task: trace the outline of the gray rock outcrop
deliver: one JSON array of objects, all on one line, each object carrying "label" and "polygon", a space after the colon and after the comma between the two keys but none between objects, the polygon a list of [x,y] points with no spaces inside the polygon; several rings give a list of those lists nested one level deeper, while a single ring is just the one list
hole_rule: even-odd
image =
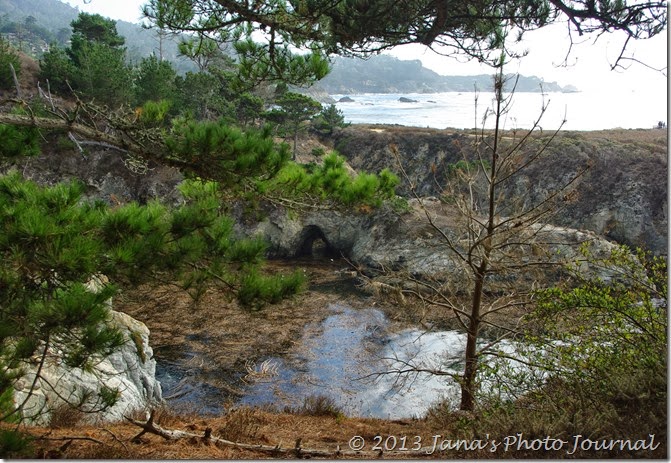
[{"label": "gray rock outcrop", "polygon": [[[561,227],[589,230],[610,240],[633,247],[644,247],[658,254],[666,254],[668,245],[668,172],[666,132],[660,133],[653,130],[612,131],[598,132],[563,132],[551,140],[545,149],[541,144],[552,135],[539,136],[537,144],[529,144],[528,151],[544,149],[542,159],[529,165],[501,188],[505,194],[526,201],[525,205],[536,203],[550,192],[559,190],[575,175],[586,167],[590,167],[573,183],[574,192],[559,211],[549,220],[551,224]],[[398,161],[391,151],[392,145],[397,149],[405,171],[420,196],[439,196],[450,181],[449,173],[452,167],[465,159],[473,159],[474,137],[469,131],[428,129],[388,126],[351,126],[333,133],[333,145],[357,171],[379,172],[386,167],[400,175]],[[402,182],[399,191],[401,195],[409,195],[408,182]]]},{"label": "gray rock outcrop", "polygon": [[[384,207],[372,213],[345,213],[334,210],[319,210],[300,214],[275,209],[266,220],[249,229],[245,233],[262,235],[269,243],[271,255],[278,257],[293,257],[311,254],[312,247],[318,241],[322,241],[328,251],[335,256],[344,255],[368,275],[378,275],[387,270],[406,272],[419,278],[438,277],[457,285],[466,283],[467,277],[463,265],[445,243],[443,233],[461,246],[466,246],[461,235],[464,229],[459,213],[434,198],[424,198],[421,206],[418,200],[409,201],[410,210],[400,214]],[[543,277],[547,281],[560,276],[557,272],[563,265],[580,257],[579,246],[586,244],[595,256],[606,257],[616,245],[591,232],[544,224],[536,224],[527,230],[528,238],[518,240],[527,244],[511,247],[512,258],[524,263],[534,259],[555,265],[548,265]],[[430,225],[426,219],[425,212],[432,215],[434,222],[441,231]],[[530,278],[529,273],[521,272],[511,278]],[[609,275],[599,275],[607,279]]]}]

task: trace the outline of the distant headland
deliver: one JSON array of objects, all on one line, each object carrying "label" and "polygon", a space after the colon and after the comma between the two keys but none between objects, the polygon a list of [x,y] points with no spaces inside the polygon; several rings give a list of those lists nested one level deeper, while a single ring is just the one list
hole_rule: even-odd
[{"label": "distant headland", "polygon": [[[336,57],[333,62],[332,71],[317,84],[329,94],[386,93],[428,93],[451,92],[471,92],[476,86],[479,91],[493,91],[492,75],[485,74],[469,76],[443,76],[423,66],[420,60],[402,60],[386,55],[377,55],[365,60],[354,58]],[[547,82],[536,76],[519,76],[515,88],[516,92],[579,92],[578,88],[572,85],[561,86],[556,82]],[[508,81],[508,91],[515,82],[514,78]]]}]

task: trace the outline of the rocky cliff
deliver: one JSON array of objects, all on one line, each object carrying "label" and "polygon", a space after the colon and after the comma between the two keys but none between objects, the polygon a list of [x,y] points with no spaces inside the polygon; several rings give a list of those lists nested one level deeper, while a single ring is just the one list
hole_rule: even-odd
[{"label": "rocky cliff", "polygon": [[[619,243],[647,248],[658,254],[666,254],[668,242],[667,161],[667,147],[666,130],[617,130],[598,132],[561,132],[546,148],[541,160],[530,165],[505,187],[508,195],[530,203],[559,188],[582,169],[588,167],[587,171],[575,182],[572,196],[550,220],[552,224],[563,227],[589,230]],[[404,170],[420,196],[439,196],[448,183],[450,169],[464,159],[473,159],[473,135],[466,131],[453,131],[390,126],[373,126],[355,125],[336,132],[330,141],[356,170],[378,171],[386,167],[395,172],[400,173],[398,161],[392,153],[392,146],[397,147]],[[539,149],[550,135],[540,135],[529,149]],[[404,182],[400,189],[402,194],[408,194],[408,183]]]},{"label": "rocky cliff", "polygon": [[[468,240],[465,236],[466,218],[453,206],[447,205],[429,196],[420,200],[410,200],[408,210],[398,211],[385,206],[373,212],[314,211],[301,213],[274,208],[265,220],[245,229],[245,233],[262,235],[269,243],[271,253],[277,257],[289,258],[311,254],[317,248],[322,254],[347,257],[363,274],[373,277],[383,275],[389,270],[403,272],[421,280],[436,279],[465,290],[470,284],[469,271],[446,244],[445,235],[459,248],[462,255],[467,253]],[[506,278],[518,285],[529,284],[551,284],[563,276],[563,269],[566,264],[581,259],[580,246],[585,244],[595,257],[604,258],[609,255],[615,244],[590,232],[539,223],[503,238],[513,242],[504,253],[491,259],[494,267],[498,258],[501,265],[514,261],[519,270],[506,270]],[[598,275],[607,280],[612,276],[603,272]],[[426,219],[426,213],[432,217],[433,225]],[[532,273],[530,267],[544,267]],[[520,238],[520,233],[526,233],[524,239]],[[591,271],[588,266],[583,271]]]},{"label": "rocky cliff", "polygon": [[[547,147],[542,160],[529,166],[508,187],[507,193],[530,203],[556,188],[583,167],[591,166],[575,183],[575,191],[549,223],[561,227],[588,230],[618,243],[648,248],[658,254],[666,254],[668,242],[667,161],[667,145],[666,130],[616,130],[597,132],[562,132]],[[427,129],[397,126],[381,126],[353,125],[337,131],[325,142],[339,151],[354,169],[375,172],[387,167],[398,173],[400,166],[390,150],[392,145],[398,149],[404,168],[420,196],[438,196],[448,183],[450,169],[466,157],[472,156],[473,136],[467,131]],[[134,172],[123,154],[108,150],[92,150],[84,157],[74,149],[61,150],[22,160],[15,166],[29,178],[45,185],[77,177],[88,186],[90,196],[102,199],[112,205],[133,200],[143,203],[154,197],[171,203],[180,201],[176,187],[183,177],[178,171],[164,166],[150,165],[146,172]],[[408,196],[408,182],[401,182],[399,193]],[[307,152],[316,145],[307,144]]]}]

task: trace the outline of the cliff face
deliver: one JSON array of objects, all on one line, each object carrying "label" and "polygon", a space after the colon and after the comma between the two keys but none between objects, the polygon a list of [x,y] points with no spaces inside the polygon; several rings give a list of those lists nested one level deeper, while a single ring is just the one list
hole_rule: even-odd
[{"label": "cliff face", "polygon": [[[430,214],[433,220],[464,256],[468,251],[461,232],[468,224],[455,207],[440,202],[433,198],[419,200],[411,199],[407,211],[399,212],[383,207],[371,213],[363,213],[332,211],[314,211],[300,214],[275,208],[264,221],[248,229],[245,233],[263,236],[269,244],[271,252],[280,257],[292,257],[310,253],[316,241],[322,240],[332,254],[346,256],[368,275],[374,277],[385,274],[386,270],[404,271],[416,277],[442,279],[459,288],[468,288],[471,277],[469,271],[445,243],[445,239],[426,220],[426,213]],[[533,224],[528,230],[510,235],[515,244],[508,246],[503,260],[511,258],[517,262],[528,262],[540,258],[547,268],[533,273],[522,265],[523,271],[509,270],[507,277],[521,285],[534,283],[554,284],[562,275],[560,268],[580,257],[578,250],[581,245],[587,245],[594,256],[605,259],[614,247],[612,243],[589,232],[542,224]],[[610,274],[586,266],[584,271],[596,271],[603,280],[611,278]],[[525,235],[523,239],[518,239],[521,232]]]},{"label": "cliff face", "polygon": [[[667,134],[666,130],[615,130],[595,132],[562,132],[547,146],[541,159],[531,164],[507,184],[505,193],[527,205],[558,189],[584,167],[590,167],[574,184],[575,190],[548,222],[557,226],[587,230],[623,244],[645,247],[658,254],[666,254],[668,241],[667,162]],[[340,152],[356,171],[378,172],[386,167],[400,174],[398,161],[390,148],[396,146],[404,169],[419,196],[438,196],[449,183],[449,172],[460,160],[473,158],[473,135],[467,131],[429,129],[397,126],[353,125],[335,132],[327,142]],[[58,150],[33,158],[28,158],[15,165],[25,176],[42,184],[51,184],[65,179],[80,178],[89,188],[88,195],[107,201],[111,205],[134,200],[142,203],[152,198],[159,198],[171,204],[180,201],[176,186],[183,178],[176,170],[151,164],[146,172],[140,173],[130,170],[124,155],[106,150],[91,150],[85,159],[75,150]],[[528,151],[542,147],[549,135],[537,136]],[[408,183],[401,182],[399,193],[408,196]]]},{"label": "cliff face", "polygon": [[[524,169],[503,187],[505,194],[529,205],[560,188],[583,169],[588,168],[573,184],[574,190],[550,221],[553,225],[588,230],[623,244],[646,247],[657,254],[666,254],[668,241],[667,164],[666,130],[613,131],[599,132],[568,132],[559,134],[546,148],[541,158]],[[400,174],[399,161],[393,154],[392,145],[397,148],[403,168],[420,196],[438,196],[449,183],[449,170],[462,159],[474,159],[473,136],[465,131],[449,131],[390,126],[360,126],[347,127],[335,133],[332,140],[335,147],[356,170],[378,171],[386,167]],[[550,137],[541,134],[530,146],[526,155],[541,148]],[[407,182],[403,182],[400,192],[407,195],[409,191]]]}]

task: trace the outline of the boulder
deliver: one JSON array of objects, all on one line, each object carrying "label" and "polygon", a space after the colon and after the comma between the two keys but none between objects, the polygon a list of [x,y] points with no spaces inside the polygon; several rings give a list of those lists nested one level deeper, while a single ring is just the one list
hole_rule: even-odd
[{"label": "boulder", "polygon": [[338,101],[340,103],[350,103],[356,101],[354,100],[348,96],[343,96],[345,97],[341,97]]},{"label": "boulder", "polygon": [[[123,313],[111,310],[108,323],[120,330],[126,340],[125,344],[111,355],[103,359],[90,370],[66,367],[62,360],[62,352],[51,350],[34,387],[32,387],[39,364],[38,358],[34,358],[24,366],[26,373],[15,385],[15,404],[26,402],[23,408],[23,417],[28,424],[37,425],[49,425],[53,411],[70,403],[82,403],[81,410],[92,413],[82,413],[82,419],[91,423],[122,420],[125,415],[137,410],[143,410],[162,402],[161,385],[155,377],[156,362],[153,358],[153,352],[149,344],[149,331],[145,324]],[[98,392],[104,387],[119,391],[118,399],[113,406],[99,412],[101,405]]]},{"label": "boulder", "polygon": [[415,103],[419,101],[405,97],[400,97],[399,100],[399,102],[406,103]]}]

